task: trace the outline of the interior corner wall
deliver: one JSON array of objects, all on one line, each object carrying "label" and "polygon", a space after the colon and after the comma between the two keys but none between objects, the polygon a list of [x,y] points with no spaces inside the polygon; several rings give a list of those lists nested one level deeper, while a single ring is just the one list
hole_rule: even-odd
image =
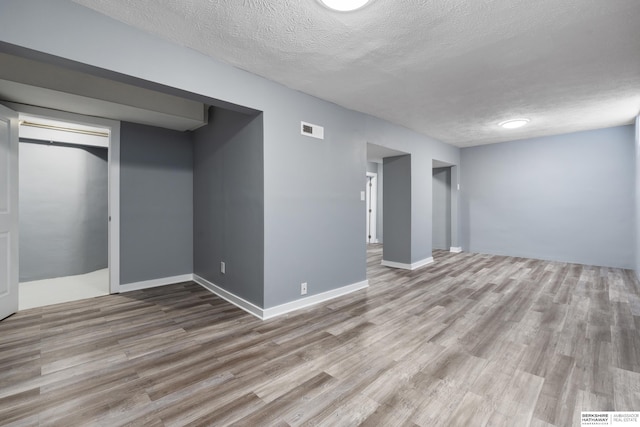
[{"label": "interior corner wall", "polygon": [[452,196],[451,186],[452,180],[452,171],[450,167],[433,168],[433,213],[432,217],[433,231],[433,249],[444,249],[449,250],[452,245],[452,226],[451,222]]},{"label": "interior corner wall", "polygon": [[108,192],[107,149],[27,140],[20,140],[19,168],[20,252],[19,280],[23,282],[84,274],[108,267]]},{"label": "interior corner wall", "polygon": [[193,273],[193,146],[189,133],[130,123],[122,122],[120,140],[120,279],[122,285],[189,274]]},{"label": "interior corner wall", "polygon": [[411,241],[412,237],[411,222],[412,199],[411,184],[411,155],[402,155],[404,156],[388,157],[383,159],[383,167],[385,171],[384,192],[386,196],[384,202],[384,228],[387,234],[383,248],[383,260],[386,261],[411,265],[412,261]]},{"label": "interior corner wall", "polygon": [[[195,152],[194,163],[194,273],[208,281],[260,307],[264,306],[264,204],[263,125],[262,114],[252,116],[221,109],[210,108],[208,125],[196,130],[193,136]],[[226,272],[221,274],[221,262],[225,263]]]},{"label": "interior corner wall", "polygon": [[634,212],[634,131],[632,125],[611,128],[466,148],[462,149],[461,159],[462,177],[462,222],[464,241],[463,247],[465,251],[515,256],[612,267],[634,268],[633,216]]}]

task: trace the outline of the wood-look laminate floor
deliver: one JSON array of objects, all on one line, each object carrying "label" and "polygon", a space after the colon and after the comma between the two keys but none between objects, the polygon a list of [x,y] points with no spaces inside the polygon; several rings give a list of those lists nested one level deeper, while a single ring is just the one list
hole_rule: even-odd
[{"label": "wood-look laminate floor", "polygon": [[381,247],[371,246],[368,255],[370,288],[263,323],[192,283],[97,298],[22,311],[0,323],[0,425],[107,425],[210,425],[445,426],[578,426],[580,410],[640,410],[640,288],[630,271],[517,258],[437,251],[434,255],[436,263],[413,272],[380,267]]}]

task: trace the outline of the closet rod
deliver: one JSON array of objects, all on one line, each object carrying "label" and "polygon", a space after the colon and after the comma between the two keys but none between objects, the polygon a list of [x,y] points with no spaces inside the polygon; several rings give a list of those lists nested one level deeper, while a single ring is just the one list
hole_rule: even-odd
[{"label": "closet rod", "polygon": [[62,131],[81,134],[88,135],[103,137],[107,137],[110,135],[106,132],[94,131],[90,130],[86,130],[71,128],[57,126],[31,122],[23,121],[19,123],[22,126],[26,126],[46,129],[53,130]]}]

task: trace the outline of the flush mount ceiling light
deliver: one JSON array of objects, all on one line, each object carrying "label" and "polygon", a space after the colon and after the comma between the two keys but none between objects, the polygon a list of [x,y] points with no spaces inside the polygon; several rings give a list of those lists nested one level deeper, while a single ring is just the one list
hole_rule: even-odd
[{"label": "flush mount ceiling light", "polygon": [[503,128],[508,129],[514,129],[522,127],[526,125],[530,122],[530,120],[525,118],[520,118],[516,119],[513,119],[502,122],[498,124]]},{"label": "flush mount ceiling light", "polygon": [[370,0],[320,0],[321,3],[330,9],[343,12],[352,11],[360,8],[367,4]]}]

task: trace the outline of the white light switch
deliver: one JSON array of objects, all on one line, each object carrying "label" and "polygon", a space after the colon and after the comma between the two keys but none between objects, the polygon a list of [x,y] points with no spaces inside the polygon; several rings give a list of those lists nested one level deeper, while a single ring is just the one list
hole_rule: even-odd
[{"label": "white light switch", "polygon": [[360,193],[360,197],[361,201],[365,201],[365,191],[361,191]]}]

